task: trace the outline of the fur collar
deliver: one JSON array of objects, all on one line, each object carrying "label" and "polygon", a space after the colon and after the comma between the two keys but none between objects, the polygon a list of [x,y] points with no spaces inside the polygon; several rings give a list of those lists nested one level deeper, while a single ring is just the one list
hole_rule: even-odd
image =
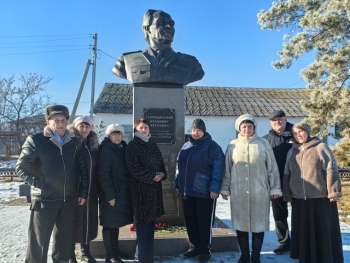
[{"label": "fur collar", "polygon": [[[99,141],[97,133],[94,131],[92,129],[86,140],[86,142],[89,148],[92,150],[98,149],[99,145]],[[67,128],[69,131],[75,134],[75,137],[79,138],[81,141],[82,139],[77,131],[74,127],[73,124],[69,124]]]}]

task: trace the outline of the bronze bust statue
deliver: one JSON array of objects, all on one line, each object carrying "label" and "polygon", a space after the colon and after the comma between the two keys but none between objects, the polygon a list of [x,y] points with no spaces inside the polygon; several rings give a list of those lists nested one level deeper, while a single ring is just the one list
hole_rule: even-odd
[{"label": "bronze bust statue", "polygon": [[192,82],[202,79],[204,72],[198,60],[193,56],[173,51],[171,47],[175,32],[175,24],[170,15],[160,10],[155,10],[149,9],[145,14],[143,20],[143,33],[146,40],[150,45],[146,50],[133,52],[124,53],[117,61],[113,69],[113,73],[119,77],[127,79],[132,83],[168,83],[186,85]]}]

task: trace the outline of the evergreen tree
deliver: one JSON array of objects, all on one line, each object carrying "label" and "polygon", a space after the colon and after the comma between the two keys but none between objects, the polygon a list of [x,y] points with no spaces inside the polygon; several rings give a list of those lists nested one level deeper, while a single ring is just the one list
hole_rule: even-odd
[{"label": "evergreen tree", "polygon": [[278,52],[280,59],[272,63],[276,69],[289,68],[296,59],[311,51],[315,52],[315,59],[308,67],[301,72],[302,78],[308,83],[307,88],[311,90],[310,101],[303,101],[302,105],[309,114],[305,121],[311,124],[313,135],[322,136],[329,135],[328,127],[337,124],[342,128],[340,134],[342,138],[333,150],[341,167],[349,164],[350,135],[350,120],[349,116],[350,102],[349,96],[350,58],[350,0],[282,0],[272,3],[272,7],[266,11],[262,9],[258,15],[258,21],[263,29],[277,30],[286,29],[290,31],[284,37],[283,51]]},{"label": "evergreen tree", "polygon": [[104,130],[105,126],[104,127],[103,122],[101,118],[100,117],[98,124],[94,126],[94,127],[99,139],[100,144],[105,136],[105,128]]}]

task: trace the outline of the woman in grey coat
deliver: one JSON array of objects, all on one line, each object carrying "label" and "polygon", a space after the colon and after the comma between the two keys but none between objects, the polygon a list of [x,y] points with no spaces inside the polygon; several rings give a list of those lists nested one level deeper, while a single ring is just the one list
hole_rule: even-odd
[{"label": "woman in grey coat", "polygon": [[[238,262],[243,263],[249,262],[256,263],[260,263],[260,254],[264,236],[264,232],[269,230],[270,197],[275,198],[282,196],[279,172],[272,148],[266,139],[258,137],[256,130],[256,120],[251,114],[244,114],[238,118],[235,124],[236,130],[239,131],[238,138],[230,142],[227,148],[225,156],[225,171],[221,191],[222,197],[227,200],[230,195],[232,225],[236,230],[241,251],[241,256]],[[248,233],[252,231],[252,254],[250,259],[249,241]]]},{"label": "woman in grey coat", "polygon": [[292,230],[290,256],[293,259],[299,259],[299,263],[340,263],[344,262],[341,236],[337,203],[342,195],[341,188],[341,181],[338,170],[337,163],[330,148],[318,138],[310,136],[311,128],[307,123],[298,123],[293,126],[294,141],[292,148],[288,153],[285,168],[283,184],[284,188],[284,200],[292,203]]}]

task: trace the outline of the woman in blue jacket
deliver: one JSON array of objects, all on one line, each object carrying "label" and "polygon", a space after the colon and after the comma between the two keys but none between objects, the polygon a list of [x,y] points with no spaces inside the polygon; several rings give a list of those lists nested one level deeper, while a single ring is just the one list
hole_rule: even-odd
[{"label": "woman in blue jacket", "polygon": [[190,243],[190,249],[184,254],[184,258],[192,258],[199,255],[198,262],[207,262],[211,256],[211,230],[213,222],[216,203],[216,199],[220,192],[224,167],[224,155],[221,148],[211,137],[206,131],[205,123],[200,119],[195,119],[191,127],[191,136],[189,141],[184,144],[178,155],[177,162],[177,169],[174,182],[174,187],[178,193],[182,195],[184,216],[188,235]]}]

